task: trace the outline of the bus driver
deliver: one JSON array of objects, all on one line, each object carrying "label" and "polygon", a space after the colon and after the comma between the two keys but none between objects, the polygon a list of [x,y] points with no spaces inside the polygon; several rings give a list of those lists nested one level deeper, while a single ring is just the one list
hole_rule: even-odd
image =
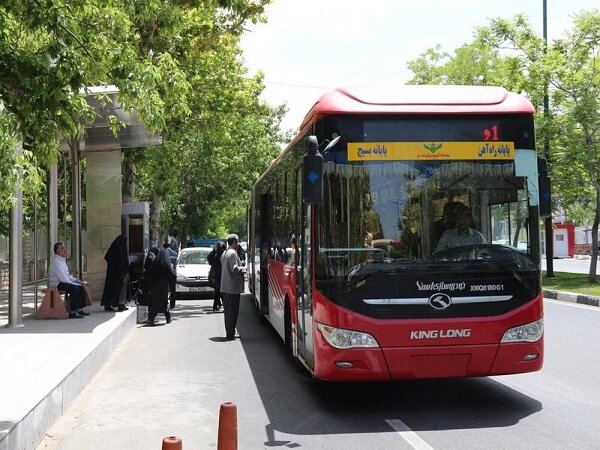
[{"label": "bus driver", "polygon": [[456,206],[453,209],[452,214],[454,222],[454,228],[449,229],[444,232],[439,241],[436,248],[436,252],[439,251],[455,247],[471,245],[487,244],[485,237],[478,231],[469,227],[471,220],[470,209],[462,203],[457,202]]}]

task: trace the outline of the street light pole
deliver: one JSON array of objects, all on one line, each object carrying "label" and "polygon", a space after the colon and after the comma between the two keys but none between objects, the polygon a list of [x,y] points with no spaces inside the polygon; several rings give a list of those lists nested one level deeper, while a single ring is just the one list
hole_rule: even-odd
[{"label": "street light pole", "polygon": [[[550,216],[545,219],[544,223],[546,246],[546,277],[554,277],[553,262],[553,257],[554,253],[553,248],[553,236],[552,213]],[[544,137],[543,152],[549,168],[550,166],[550,152],[549,129],[548,125],[549,115],[548,79],[545,76],[544,83],[544,95],[543,99],[544,117]],[[547,51],[547,0],[543,0],[543,27],[544,49],[544,55]]]}]

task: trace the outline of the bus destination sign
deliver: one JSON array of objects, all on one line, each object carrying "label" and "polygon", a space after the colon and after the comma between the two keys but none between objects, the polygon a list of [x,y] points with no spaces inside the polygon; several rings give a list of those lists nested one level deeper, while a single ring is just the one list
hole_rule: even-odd
[{"label": "bus destination sign", "polygon": [[480,142],[349,142],[347,152],[349,161],[384,161],[407,160],[514,160],[514,142],[502,141],[482,141]]}]

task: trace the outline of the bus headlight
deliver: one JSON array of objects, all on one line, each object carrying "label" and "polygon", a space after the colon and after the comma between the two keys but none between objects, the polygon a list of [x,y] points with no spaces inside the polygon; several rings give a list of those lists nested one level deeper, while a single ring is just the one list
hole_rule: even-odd
[{"label": "bus headlight", "polygon": [[374,337],[367,333],[337,328],[318,323],[318,328],[323,336],[330,345],[336,348],[343,349],[373,347],[380,347]]},{"label": "bus headlight", "polygon": [[536,342],[543,336],[543,319],[540,320],[527,324],[509,329],[504,334],[501,340],[501,343],[516,342]]}]

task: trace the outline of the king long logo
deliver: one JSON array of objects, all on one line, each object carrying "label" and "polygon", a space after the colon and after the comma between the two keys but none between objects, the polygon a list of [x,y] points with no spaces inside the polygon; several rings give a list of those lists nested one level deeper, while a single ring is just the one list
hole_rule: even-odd
[{"label": "king long logo", "polygon": [[438,293],[431,295],[428,302],[432,308],[438,310],[442,310],[447,308],[451,305],[452,301],[450,297],[446,294],[442,293]]}]

